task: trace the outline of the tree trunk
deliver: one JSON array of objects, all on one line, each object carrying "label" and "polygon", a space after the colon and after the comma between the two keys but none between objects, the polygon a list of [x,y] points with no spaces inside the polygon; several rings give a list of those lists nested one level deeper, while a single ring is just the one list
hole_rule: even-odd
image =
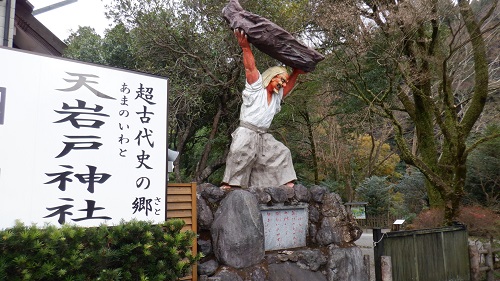
[{"label": "tree trunk", "polygon": [[207,167],[208,160],[212,147],[213,142],[216,136],[220,122],[223,110],[221,104],[219,104],[218,110],[213,119],[211,131],[209,135],[202,154],[201,158],[196,168],[195,175],[195,180],[198,184],[202,180],[207,179],[205,178],[209,176],[202,176],[203,172]]}]

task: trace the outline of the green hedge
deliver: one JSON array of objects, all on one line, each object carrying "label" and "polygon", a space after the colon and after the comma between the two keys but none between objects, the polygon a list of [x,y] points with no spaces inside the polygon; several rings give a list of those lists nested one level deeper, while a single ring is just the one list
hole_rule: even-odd
[{"label": "green hedge", "polygon": [[123,222],[115,226],[104,226],[88,228],[65,225],[61,227],[47,226],[41,228],[34,225],[26,226],[18,222],[15,227],[0,231],[0,280],[48,280],[53,281],[62,280],[176,280],[189,272],[190,266],[200,259],[200,255],[192,256],[191,247],[195,234],[191,231],[181,231],[185,221],[177,219],[167,221],[159,226],[147,222],[139,221]]}]

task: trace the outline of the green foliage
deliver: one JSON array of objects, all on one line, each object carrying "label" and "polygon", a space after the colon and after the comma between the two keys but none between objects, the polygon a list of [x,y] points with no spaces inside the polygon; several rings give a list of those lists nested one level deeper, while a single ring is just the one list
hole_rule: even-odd
[{"label": "green foliage", "polygon": [[69,37],[65,41],[68,47],[64,51],[64,57],[87,62],[105,65],[109,65],[114,67],[130,69],[137,69],[136,65],[137,61],[134,52],[135,45],[134,44],[133,36],[126,28],[123,24],[118,24],[111,29],[107,29],[103,38],[90,27],[79,27],[77,31],[71,33]]},{"label": "green foliage", "polygon": [[323,186],[327,187],[330,192],[333,192],[338,194],[341,195],[342,198],[342,200],[347,201],[347,198],[343,197],[342,196],[343,195],[345,194],[345,183],[333,180],[329,178],[322,181],[320,185]]},{"label": "green foliage", "polygon": [[27,226],[19,222],[12,228],[0,231],[0,280],[176,280],[180,277],[185,276],[193,264],[200,259],[200,255],[194,255],[191,251],[191,244],[195,235],[192,231],[181,231],[185,221],[175,219],[156,225],[141,221],[124,222],[112,227],[103,225],[95,228],[87,228],[65,225],[60,228],[49,226],[40,228],[35,225]]},{"label": "green foliage", "polygon": [[[467,175],[465,187],[467,194],[465,197],[465,201],[483,205],[494,209],[500,212],[500,205],[499,201],[500,197],[500,136],[479,145],[469,156],[467,162]],[[500,126],[495,124],[488,126],[484,133],[476,137],[478,138],[485,137],[500,133]]]},{"label": "green foliage", "polygon": [[417,214],[421,212],[428,204],[428,200],[425,185],[425,177],[421,172],[414,168],[409,168],[402,178],[394,187],[394,191],[403,194],[404,200],[404,210],[409,214]]},{"label": "green foliage", "polygon": [[367,209],[367,215],[375,216],[387,213],[389,209],[391,201],[391,185],[387,182],[386,177],[373,176],[366,179],[357,189],[357,193],[359,201],[368,202]]},{"label": "green foliage", "polygon": [[68,46],[64,52],[65,57],[82,61],[94,63],[99,64],[105,64],[105,59],[103,55],[102,48],[102,39],[100,35],[96,33],[94,29],[88,26],[82,27],[80,26],[77,31],[71,33],[69,37],[64,41]]},{"label": "green foliage", "polygon": [[106,32],[102,42],[102,50],[104,59],[106,64],[111,66],[129,69],[136,69],[135,46],[134,44],[133,35],[129,33],[124,24],[117,24],[116,26]]}]

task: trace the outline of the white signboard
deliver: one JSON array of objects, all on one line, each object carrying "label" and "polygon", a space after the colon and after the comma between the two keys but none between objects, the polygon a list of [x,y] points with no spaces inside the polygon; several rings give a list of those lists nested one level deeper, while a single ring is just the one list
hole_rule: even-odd
[{"label": "white signboard", "polygon": [[40,225],[47,223],[57,225],[68,223],[83,226],[95,226],[105,223],[109,225],[132,219],[160,222],[165,219],[166,176],[167,151],[166,147],[167,101],[167,79],[150,75],[110,68],[8,49],[0,48],[0,142],[0,228],[12,227],[17,219],[26,224],[36,223]]},{"label": "white signboard", "polygon": [[355,219],[366,219],[366,207],[363,205],[359,205],[355,206],[351,206],[350,208],[353,215]]},{"label": "white signboard", "polygon": [[266,251],[295,248],[306,246],[306,239],[308,224],[308,213],[306,207],[291,208],[288,206],[281,208],[265,209],[261,211],[264,226],[265,248]]}]

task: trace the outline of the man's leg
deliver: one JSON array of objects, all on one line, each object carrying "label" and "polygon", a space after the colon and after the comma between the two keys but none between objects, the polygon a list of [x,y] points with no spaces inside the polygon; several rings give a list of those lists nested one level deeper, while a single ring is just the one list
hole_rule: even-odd
[{"label": "man's leg", "polygon": [[289,187],[293,187],[296,176],[293,166],[290,150],[285,145],[278,141],[270,134],[264,134],[262,143],[263,147],[258,149],[257,154],[257,159],[250,176],[250,185],[252,186],[267,187],[285,185]]},{"label": "man's leg", "polygon": [[226,167],[222,183],[220,189],[226,190],[232,187],[230,186],[247,188],[248,187],[251,170],[256,158],[256,147],[257,145],[256,140],[258,136],[257,133],[245,128],[239,127],[232,134],[233,139],[231,144],[229,153],[226,162]]}]

